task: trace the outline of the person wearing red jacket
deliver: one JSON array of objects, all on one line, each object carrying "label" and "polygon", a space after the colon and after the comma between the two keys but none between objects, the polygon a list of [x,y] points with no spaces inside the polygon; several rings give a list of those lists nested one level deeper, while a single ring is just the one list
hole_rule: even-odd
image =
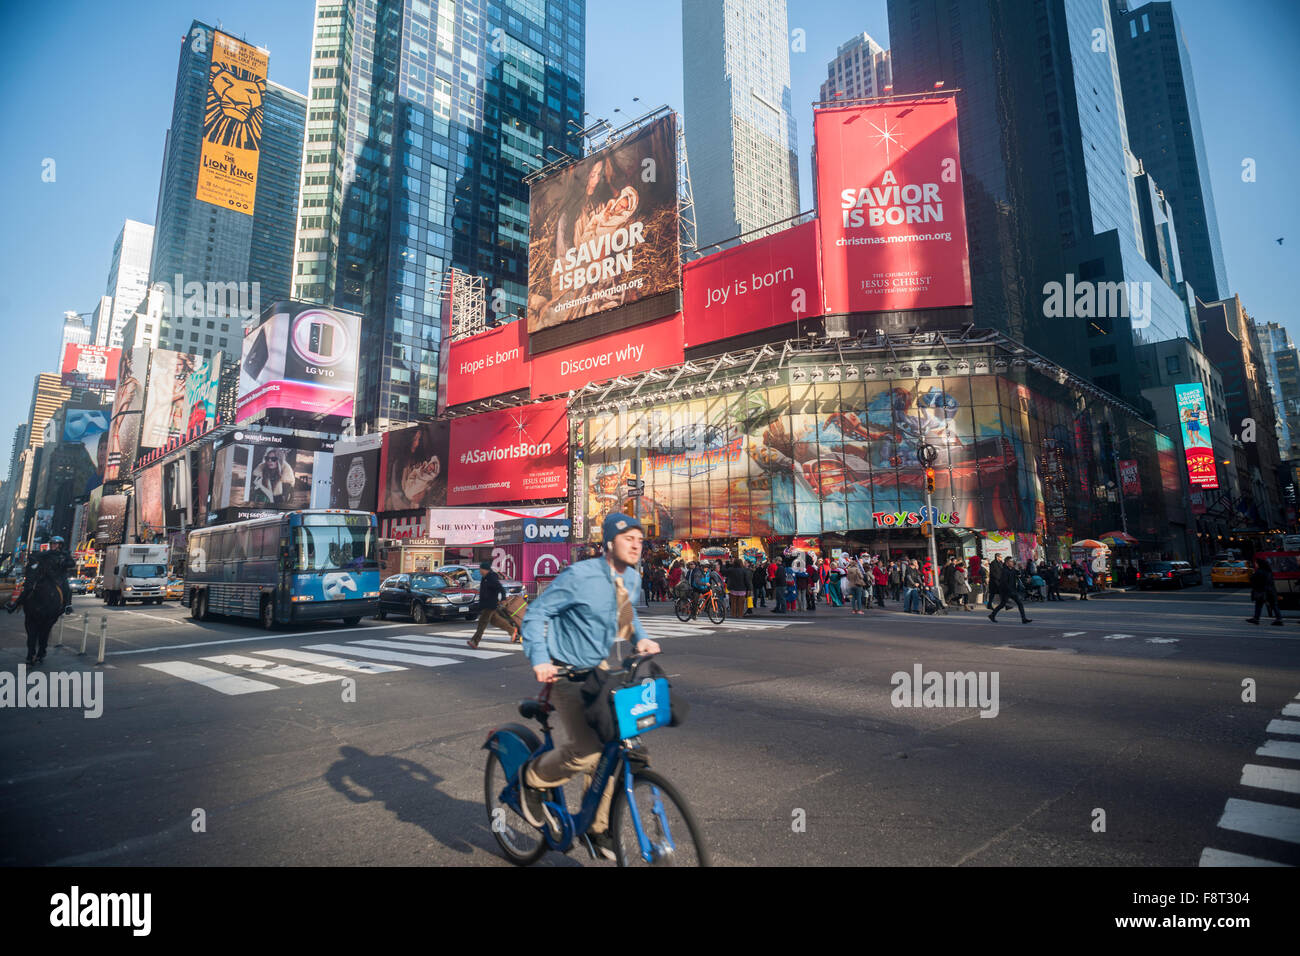
[{"label": "person wearing red jacket", "polygon": [[888,584],[888,575],[881,563],[878,561],[872,565],[871,572],[874,586],[873,589],[877,607],[884,608],[884,598],[885,590]]}]

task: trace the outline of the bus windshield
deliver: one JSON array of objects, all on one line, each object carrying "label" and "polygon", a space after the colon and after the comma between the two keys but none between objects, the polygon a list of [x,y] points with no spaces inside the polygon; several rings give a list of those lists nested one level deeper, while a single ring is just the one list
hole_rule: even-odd
[{"label": "bus windshield", "polygon": [[296,527],[293,533],[294,570],[307,571],[358,570],[377,568],[375,529],[369,526],[344,526],[333,524],[314,524]]}]

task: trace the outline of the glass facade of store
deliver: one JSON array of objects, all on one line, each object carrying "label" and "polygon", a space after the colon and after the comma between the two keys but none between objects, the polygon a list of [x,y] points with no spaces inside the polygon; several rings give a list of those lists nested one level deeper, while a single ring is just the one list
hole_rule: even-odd
[{"label": "glass facade of store", "polygon": [[[867,541],[881,531],[917,533],[921,521],[930,516],[935,528],[1035,535],[1053,557],[1060,545],[1122,527],[1116,458],[1138,461],[1140,493],[1126,501],[1129,529],[1149,552],[1179,551],[1184,535],[1169,532],[1171,524],[1183,522],[1180,480],[1167,449],[1159,449],[1153,427],[1117,405],[1034,372],[854,381],[817,381],[847,370],[830,366],[780,370],[774,384],[603,412],[573,408],[576,509],[582,509],[586,529],[597,534],[603,517],[615,509],[638,513],[650,537],[675,540],[851,534]],[[926,511],[924,467],[918,456],[925,443],[938,448],[931,513]],[[644,480],[643,496],[628,498],[628,481]]]}]

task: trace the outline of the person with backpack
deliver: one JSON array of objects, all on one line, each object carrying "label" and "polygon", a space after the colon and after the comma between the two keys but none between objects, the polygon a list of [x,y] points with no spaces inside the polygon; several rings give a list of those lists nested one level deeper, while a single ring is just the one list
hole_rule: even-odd
[{"label": "person with backpack", "polygon": [[863,603],[865,591],[865,578],[861,566],[857,560],[849,562],[845,570],[845,575],[850,591],[852,614],[864,614]]}]

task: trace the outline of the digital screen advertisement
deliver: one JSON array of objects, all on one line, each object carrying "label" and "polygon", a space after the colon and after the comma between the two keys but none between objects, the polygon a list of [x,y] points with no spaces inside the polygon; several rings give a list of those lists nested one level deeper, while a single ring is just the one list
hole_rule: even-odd
[{"label": "digital screen advertisement", "polygon": [[262,411],[274,409],[303,412],[317,416],[352,416],[359,350],[360,315],[293,302],[276,303],[265,321],[244,335],[236,420],[241,422]]},{"label": "digital screen advertisement", "polygon": [[955,97],[941,97],[814,110],[817,206],[826,304],[831,314],[967,306],[972,305],[971,286]]},{"label": "digital screen advertisement", "polygon": [[580,342],[570,347],[551,350],[533,357],[531,361],[531,394],[536,397],[556,394],[583,387],[592,381],[601,381],[650,369],[681,365],[684,359],[682,343],[682,315],[675,314],[670,316]]},{"label": "digital screen advertisement", "polygon": [[446,376],[446,400],[448,405],[457,405],[529,387],[527,324],[523,321],[513,321],[505,326],[452,342],[449,348],[450,354]]},{"label": "digital screen advertisement", "polygon": [[317,492],[317,477],[332,476],[334,443],[326,440],[259,432],[237,431],[217,443],[211,505],[213,511],[221,512],[225,520],[239,520],[267,512],[324,507]]},{"label": "digital screen advertisement", "polygon": [[377,512],[381,510],[378,503],[379,490],[380,461],[384,434],[374,434],[341,439],[335,444],[333,457],[330,507]]},{"label": "digital screen advertisement", "polygon": [[380,511],[391,512],[430,508],[445,504],[447,495],[447,465],[450,425],[446,422],[433,422],[387,432],[384,436],[381,464],[382,483]]},{"label": "digital screen advertisement", "polygon": [[568,457],[568,420],[566,399],[550,401],[455,419],[451,422],[449,463],[450,469],[447,505],[461,505],[564,497],[567,493]]},{"label": "digital screen advertisement", "polygon": [[107,458],[103,477],[107,481],[113,480],[132,469],[140,447],[141,420],[145,396],[144,385],[150,350],[147,346],[123,351],[119,369],[119,377],[108,435]]},{"label": "digital screen advertisement", "polygon": [[194,355],[155,348],[152,353],[140,444],[142,448],[150,449],[163,447],[172,438],[184,433],[187,425],[187,394],[190,381],[202,360]]},{"label": "digital screen advertisement", "polygon": [[1204,388],[1200,383],[1175,386],[1178,415],[1190,484],[1195,487],[1214,489],[1219,487],[1208,417]]},{"label": "digital screen advertisement", "polygon": [[679,288],[680,263],[677,182],[676,117],[671,114],[654,121],[616,143],[532,185],[529,210],[529,271],[527,319],[529,335]]},{"label": "digital screen advertisement", "polygon": [[212,60],[209,68],[196,195],[198,200],[249,215],[254,213],[266,91],[268,56],[266,52],[219,31],[212,31]]}]

